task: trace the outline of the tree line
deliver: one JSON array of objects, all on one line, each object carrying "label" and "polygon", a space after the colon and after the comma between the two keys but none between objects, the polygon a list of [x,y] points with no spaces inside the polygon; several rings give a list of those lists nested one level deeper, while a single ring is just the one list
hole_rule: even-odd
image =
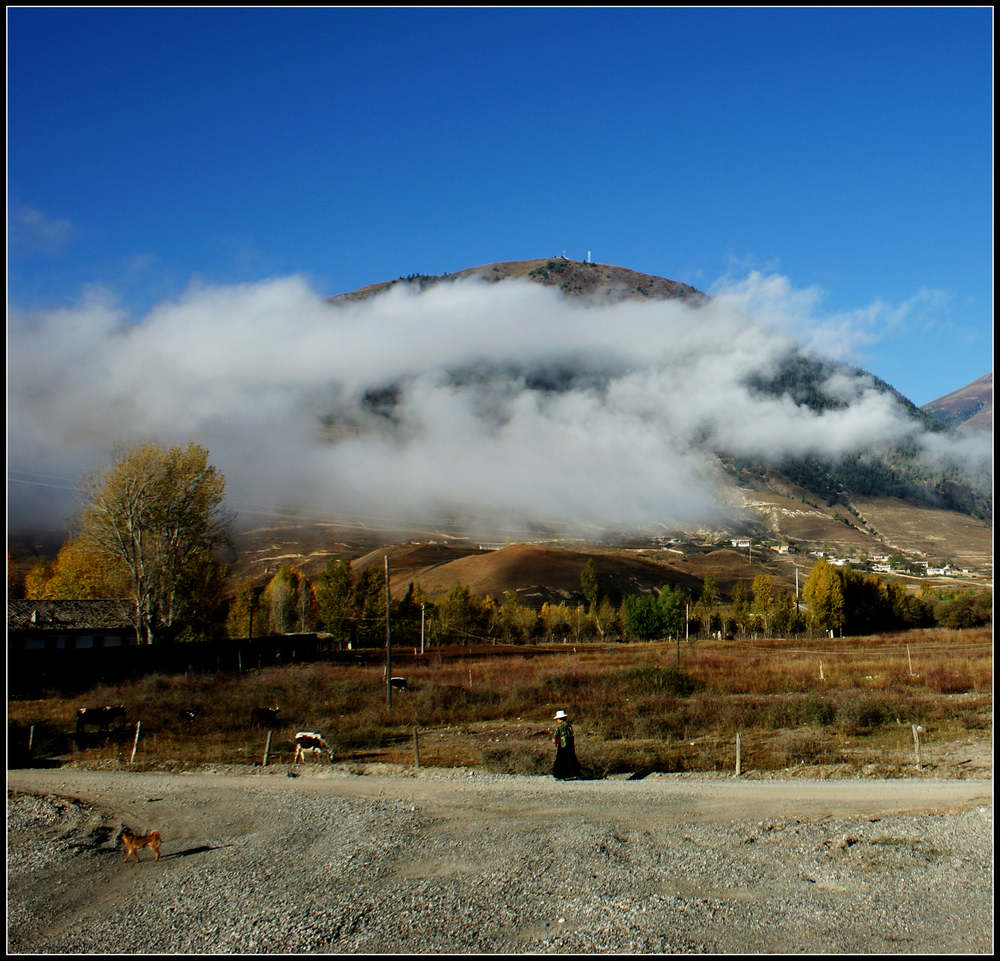
[{"label": "tree line", "polygon": [[612,640],[646,640],[670,637],[777,637],[824,632],[866,634],[933,626],[960,628],[992,623],[991,591],[941,591],[924,584],[915,595],[898,583],[821,560],[811,569],[798,599],[765,574],[734,584],[726,600],[712,571],[707,572],[698,593],[667,584],[652,592],[628,594],[616,602],[601,592],[593,558],[580,571],[580,602],[522,605],[515,590],[480,598],[458,583],[443,597],[428,597],[412,582],[401,598],[388,599],[384,571],[375,565],[356,572],[346,559],[331,560],[313,582],[296,565],[284,564],[261,589],[248,580],[233,588],[225,560],[231,519],[223,509],[225,478],[208,463],[208,451],[196,445],[165,449],[149,443],[120,453],[110,470],[84,479],[84,508],[53,563],[35,565],[25,576],[24,591],[28,599],[89,599],[128,597],[139,643],[323,631],[342,647],[384,646],[388,608],[390,631],[404,643],[482,640],[502,642]]}]

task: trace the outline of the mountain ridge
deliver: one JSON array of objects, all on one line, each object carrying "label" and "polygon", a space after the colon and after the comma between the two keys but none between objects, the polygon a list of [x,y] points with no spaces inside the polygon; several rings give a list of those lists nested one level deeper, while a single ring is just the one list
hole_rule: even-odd
[{"label": "mountain ridge", "polygon": [[992,412],[993,400],[993,373],[991,371],[972,382],[922,406],[922,410],[949,426],[955,427],[960,430],[978,430],[991,431],[993,424]]}]

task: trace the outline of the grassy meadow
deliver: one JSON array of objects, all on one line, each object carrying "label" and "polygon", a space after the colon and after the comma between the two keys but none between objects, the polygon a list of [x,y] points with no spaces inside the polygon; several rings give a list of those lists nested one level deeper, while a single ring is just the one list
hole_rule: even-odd
[{"label": "grassy meadow", "polygon": [[[8,703],[8,748],[16,755],[33,727],[33,756],[89,765],[181,770],[213,764],[262,764],[268,732],[249,726],[254,706],[280,706],[279,725],[271,734],[269,764],[291,763],[296,730],[321,731],[343,765],[377,762],[472,768],[495,772],[538,774],[550,771],[553,749],[547,737],[556,708],[567,709],[575,725],[579,759],[592,777],[629,773],[733,770],[735,734],[741,735],[743,771],[774,771],[805,765],[837,765],[891,776],[913,768],[912,724],[920,724],[926,744],[964,738],[989,739],[992,726],[992,630],[937,630],[854,638],[524,647],[523,653],[492,657],[480,650],[446,658],[436,651],[393,662],[393,673],[407,676],[408,690],[393,692],[389,708],[382,666],[319,662],[224,674],[152,675],[120,684],[99,686],[72,700],[54,696]],[[108,737],[92,733],[82,744],[73,739],[77,706],[125,704],[130,724]],[[136,721],[142,722],[135,760],[131,761]]]}]

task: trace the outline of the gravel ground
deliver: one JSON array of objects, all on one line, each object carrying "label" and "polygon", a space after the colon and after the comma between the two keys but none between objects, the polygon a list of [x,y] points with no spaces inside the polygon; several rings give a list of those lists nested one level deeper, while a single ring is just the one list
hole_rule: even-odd
[{"label": "gravel ground", "polygon": [[[39,770],[8,771],[8,953],[858,953],[993,953],[992,782],[924,779],[843,781],[647,778],[641,781],[555,782],[548,778],[429,770],[359,775],[331,768],[275,769],[254,772],[208,771],[189,774]],[[163,834],[163,858],[158,862],[144,849],[140,865],[123,864],[122,827]]]}]

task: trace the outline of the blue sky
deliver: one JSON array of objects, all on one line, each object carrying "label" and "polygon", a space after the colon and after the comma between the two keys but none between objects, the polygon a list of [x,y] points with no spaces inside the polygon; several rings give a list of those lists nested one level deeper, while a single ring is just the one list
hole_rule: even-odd
[{"label": "blue sky", "polygon": [[832,349],[870,370],[922,405],[992,370],[993,9],[951,8],[740,9],[8,8],[8,303],[21,312],[75,307],[100,291],[137,322],[195,285],[231,285],[299,275],[323,296],[413,273],[444,273],[488,262],[566,255],[634,268],[714,291],[767,281],[784,292],[783,311],[803,310],[802,327],[823,327]]}]

